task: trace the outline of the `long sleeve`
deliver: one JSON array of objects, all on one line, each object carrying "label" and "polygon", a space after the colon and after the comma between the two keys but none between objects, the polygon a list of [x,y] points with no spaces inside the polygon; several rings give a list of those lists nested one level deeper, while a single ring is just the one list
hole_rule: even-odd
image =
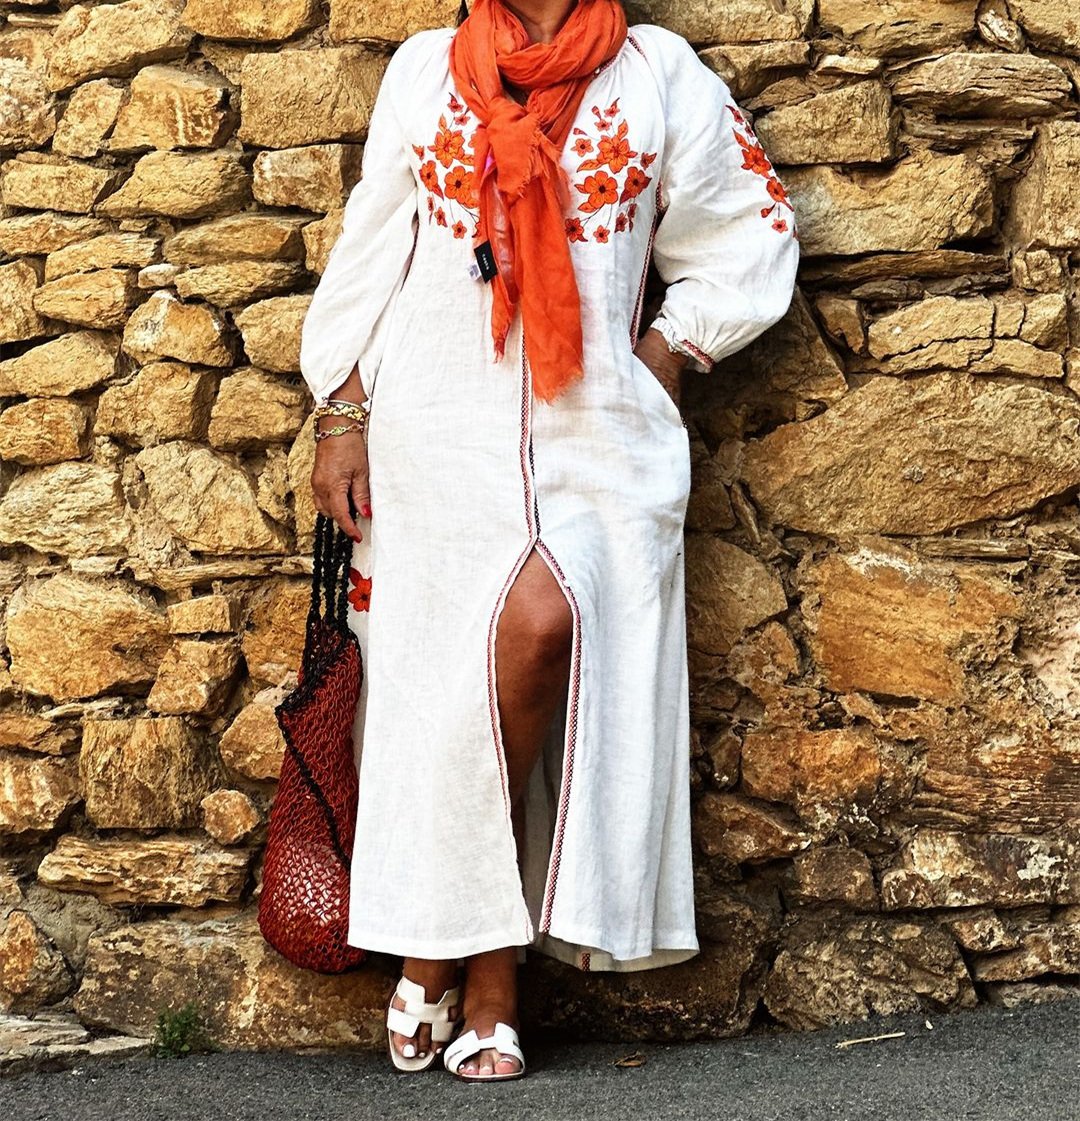
[{"label": "long sleeve", "polygon": [[359,363],[361,382],[367,394],[371,393],[383,351],[387,326],[410,264],[417,226],[416,183],[408,155],[405,135],[395,104],[408,80],[407,65],[411,42],[400,46],[387,65],[374,105],[362,159],[362,177],[349,194],[344,210],[342,230],[331,251],[301,328],[300,369],[317,403],[324,403],[328,396],[346,380],[354,364]]},{"label": "long sleeve", "polygon": [[644,38],[647,57],[656,72],[664,100],[667,136],[660,174],[660,216],[653,245],[654,261],[668,291],[653,326],[700,371],[710,369],[714,362],[741,349],[784,315],[793,296],[799,253],[793,210],[785,191],[725,82],[703,63],[683,37],[650,25]]}]

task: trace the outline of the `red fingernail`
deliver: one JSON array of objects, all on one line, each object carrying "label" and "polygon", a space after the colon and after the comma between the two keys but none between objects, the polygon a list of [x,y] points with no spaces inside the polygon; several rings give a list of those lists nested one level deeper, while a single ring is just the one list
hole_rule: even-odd
[{"label": "red fingernail", "polygon": [[371,508],[369,504],[364,504],[361,509],[361,512],[365,518],[371,518]]},{"label": "red fingernail", "polygon": [[359,535],[357,535],[352,538],[356,543],[360,543],[362,541],[362,537]]}]

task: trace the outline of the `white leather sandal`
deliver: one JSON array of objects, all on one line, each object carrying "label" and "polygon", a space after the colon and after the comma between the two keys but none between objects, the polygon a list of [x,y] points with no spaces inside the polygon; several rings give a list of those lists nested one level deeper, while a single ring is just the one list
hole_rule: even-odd
[{"label": "white leather sandal", "polygon": [[[443,1059],[446,1069],[462,1081],[471,1082],[486,1082],[518,1079],[525,1074],[525,1062],[517,1032],[506,1023],[497,1022],[491,1036],[479,1037],[474,1029],[460,1035],[443,1053]],[[485,1075],[477,1074],[461,1074],[459,1068],[471,1057],[490,1047],[499,1052],[500,1056],[514,1058],[520,1063],[520,1069],[510,1073]]]},{"label": "white leather sandal", "polygon": [[[392,997],[387,1012],[387,1040],[391,1059],[397,1069],[408,1072],[418,1072],[428,1069],[438,1057],[437,1045],[448,1043],[460,1019],[450,1019],[450,1007],[460,1004],[458,986],[447,989],[437,1003],[426,1002],[425,988],[402,975],[394,992],[405,1004],[404,1010],[394,1007]],[[411,1037],[415,1036],[422,1022],[431,1026],[431,1046],[426,1056],[409,1058],[401,1054],[395,1047],[391,1032]]]}]

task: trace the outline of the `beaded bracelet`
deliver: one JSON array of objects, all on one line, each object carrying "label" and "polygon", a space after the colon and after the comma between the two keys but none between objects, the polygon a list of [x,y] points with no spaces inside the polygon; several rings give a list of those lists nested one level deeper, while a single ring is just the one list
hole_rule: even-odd
[{"label": "beaded bracelet", "polygon": [[315,431],[314,436],[315,441],[317,442],[331,436],[341,435],[351,431],[364,432],[366,427],[358,422],[353,424],[342,426],[335,426],[328,429]]}]

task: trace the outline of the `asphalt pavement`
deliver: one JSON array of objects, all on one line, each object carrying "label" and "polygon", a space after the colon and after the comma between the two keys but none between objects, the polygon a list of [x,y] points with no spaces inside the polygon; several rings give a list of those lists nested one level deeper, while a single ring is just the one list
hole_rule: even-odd
[{"label": "asphalt pavement", "polygon": [[[222,1053],[175,1059],[143,1057],[83,1064],[73,1070],[19,1075],[0,1080],[0,1121],[401,1121],[438,1121],[445,1118],[556,1121],[703,1119],[715,1121],[1080,1121],[1080,999],[1006,1009],[987,1006],[948,1014],[877,1016],[858,1024],[803,1033],[767,1031],[714,1042],[672,1045],[609,1043],[574,1044],[523,1040],[530,1069],[524,1080],[484,1086],[461,1084],[440,1068],[418,1075],[398,1075],[384,1055],[372,1053]],[[842,1041],[898,1032],[901,1036],[841,1046]],[[614,1065],[638,1052],[641,1065]]]}]

